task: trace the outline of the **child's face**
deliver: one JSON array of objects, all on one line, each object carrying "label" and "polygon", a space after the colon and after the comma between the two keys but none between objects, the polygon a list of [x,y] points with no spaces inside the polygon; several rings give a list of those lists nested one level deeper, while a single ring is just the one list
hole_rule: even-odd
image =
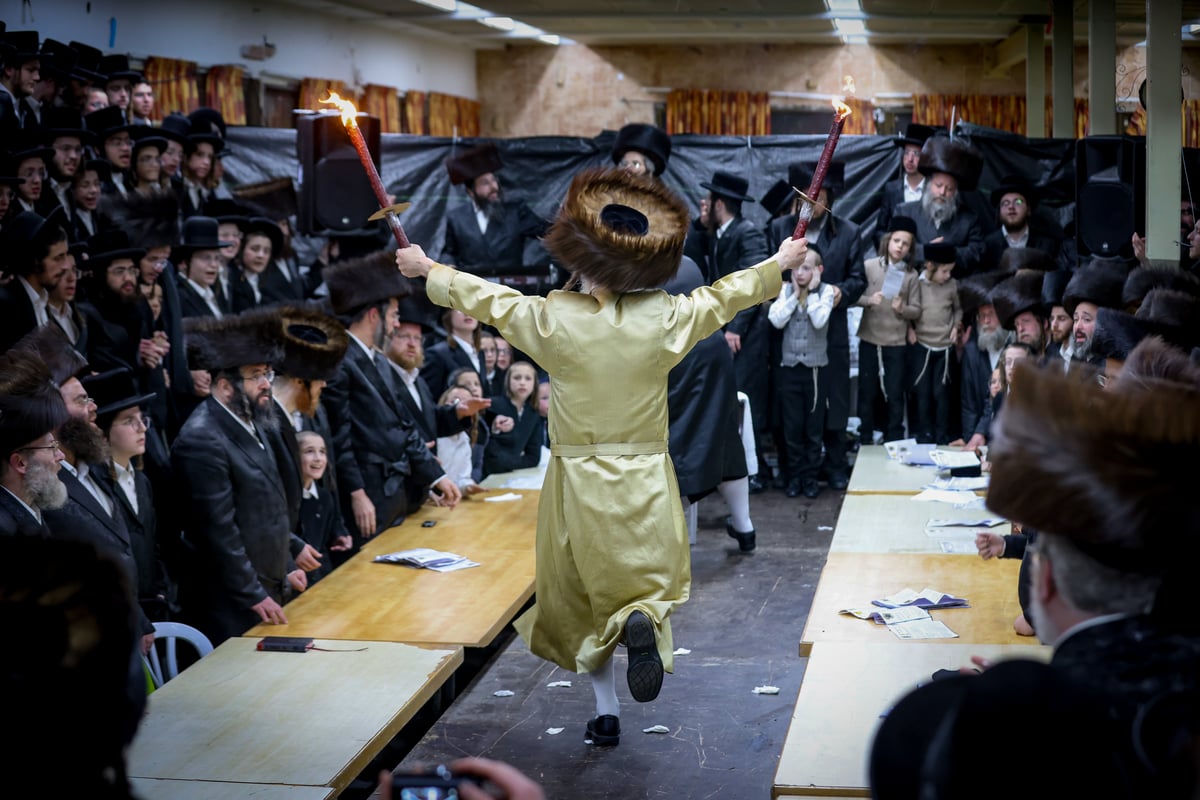
[{"label": "child's face", "polygon": [[327,465],[327,456],[326,447],[321,437],[312,435],[301,436],[299,444],[300,452],[302,473],[307,480],[317,481],[322,478]]},{"label": "child's face", "polygon": [[508,375],[508,386],[509,394],[515,399],[527,400],[533,393],[536,381],[536,377],[532,368],[526,365],[516,365],[510,368]]},{"label": "child's face", "polygon": [[793,279],[798,287],[806,288],[811,284],[814,273],[820,269],[816,264],[816,255],[810,252],[806,255],[802,264],[795,268]]},{"label": "child's face", "polygon": [[931,282],[938,284],[945,284],[950,278],[955,264],[937,264],[932,266],[930,277]]},{"label": "child's face", "polygon": [[456,379],[456,386],[466,389],[472,397],[479,398],[483,396],[481,383],[477,374],[473,372],[465,372]]},{"label": "child's face", "polygon": [[989,382],[989,387],[990,395],[994,397],[1001,391],[1001,371],[1002,367],[998,366],[992,373]]},{"label": "child's face", "polygon": [[898,262],[904,260],[908,255],[911,250],[913,242],[913,235],[906,231],[895,231],[890,234],[887,248],[889,261],[894,262]]},{"label": "child's face", "polygon": [[538,401],[538,414],[544,417],[548,415],[548,411],[550,404],[550,384],[547,382],[539,384],[537,397]]}]

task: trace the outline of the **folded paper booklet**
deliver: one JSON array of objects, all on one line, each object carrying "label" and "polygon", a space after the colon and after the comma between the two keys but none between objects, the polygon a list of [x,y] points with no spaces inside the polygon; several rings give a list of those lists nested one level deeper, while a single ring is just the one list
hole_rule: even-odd
[{"label": "folded paper booklet", "polygon": [[931,454],[936,445],[926,444],[916,444],[909,448],[900,458],[901,463],[912,466],[938,467],[938,464],[933,459]]},{"label": "folded paper booklet", "polygon": [[952,596],[927,587],[918,593],[910,588],[906,588],[888,597],[872,601],[873,605],[890,609],[898,608],[904,606],[914,606],[925,609],[968,607],[967,599]]},{"label": "folded paper booklet", "polygon": [[936,449],[932,449],[928,455],[938,467],[946,469],[970,467],[976,467],[980,465],[979,458],[974,452]]},{"label": "folded paper booklet", "polygon": [[918,446],[918,444],[915,438],[896,440],[888,442],[884,442],[884,446],[890,460],[901,461],[911,448]]},{"label": "folded paper booklet", "polygon": [[376,562],[397,564],[441,572],[449,572],[467,568],[479,566],[479,564],[456,554],[425,548],[417,548],[378,556],[372,559]]},{"label": "folded paper booklet", "polygon": [[942,477],[936,478],[921,488],[954,491],[968,491],[972,492],[986,489],[989,484],[989,476],[985,475],[978,477]]},{"label": "folded paper booklet", "polygon": [[957,634],[950,629],[942,622],[931,618],[888,625],[888,630],[902,640],[958,638]]}]

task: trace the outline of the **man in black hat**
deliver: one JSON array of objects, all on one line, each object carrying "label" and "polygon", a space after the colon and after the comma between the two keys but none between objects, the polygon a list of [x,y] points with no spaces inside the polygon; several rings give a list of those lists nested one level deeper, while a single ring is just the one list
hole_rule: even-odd
[{"label": "man in black hat", "polygon": [[270,365],[280,360],[280,339],[264,335],[258,320],[247,315],[191,319],[184,328],[191,368],[210,372],[212,392],[192,413],[179,432],[172,449],[172,463],[187,502],[184,524],[184,544],[191,550],[190,571],[181,577],[181,603],[186,617],[216,644],[261,622],[286,624],[282,605],[293,591],[302,591],[307,585],[304,573],[291,558],[288,497],[267,431],[278,422],[270,389],[274,376]]},{"label": "man in black hat", "polygon": [[177,197],[181,190],[182,177],[181,170],[187,139],[191,132],[191,125],[187,118],[181,114],[174,112],[165,117],[158,127],[157,134],[167,139],[169,144],[160,159],[163,174],[170,180]]},{"label": "man in black hat", "polygon": [[152,338],[153,316],[138,286],[140,275],[138,263],[145,253],[145,249],[133,247],[124,231],[112,228],[93,237],[88,242],[90,257],[87,262],[91,277],[87,301],[79,305],[89,328],[89,361],[96,370],[124,368],[144,379],[140,354],[141,342]]},{"label": "man in black hat", "polygon": [[194,216],[185,220],[183,227],[183,242],[172,249],[172,260],[178,265],[181,277],[179,289],[182,316],[186,318],[202,316],[220,317],[231,311],[217,285],[225,263],[220,250],[232,244],[219,238],[219,221],[214,217]]},{"label": "man in black hat", "polygon": [[470,272],[490,268],[513,270],[524,265],[524,248],[526,239],[543,237],[549,226],[549,222],[539,217],[523,202],[504,200],[496,172],[503,167],[496,144],[484,143],[447,159],[446,164],[452,185],[465,187],[469,202],[456,204],[446,211],[446,228],[441,261]]},{"label": "man in black hat", "polygon": [[[46,145],[42,131],[34,127],[29,127],[13,134],[10,138],[11,154],[17,168],[16,176],[24,181],[17,189],[16,199],[21,211],[36,211],[44,216],[48,213],[47,203],[43,198],[47,165],[52,162],[54,151]],[[55,202],[50,199],[49,208],[54,208]]]},{"label": "man in black hat", "polygon": [[876,232],[890,230],[890,221],[896,207],[904,203],[920,201],[923,195],[926,178],[918,169],[921,151],[925,141],[941,129],[914,123],[908,126],[902,136],[898,136],[895,141],[902,149],[901,153],[900,176],[886,183],[882,196],[882,201],[876,224]]},{"label": "man in black hat", "polygon": [[4,229],[4,272],[17,278],[0,288],[0,351],[6,350],[28,332],[49,322],[48,305],[49,293],[69,268],[69,249],[65,225],[65,215],[59,208],[46,219],[32,212],[23,212],[10,219]]},{"label": "man in black hat", "polygon": [[943,136],[930,136],[922,147],[917,169],[927,178],[921,201],[903,203],[895,209],[894,214],[910,217],[917,221],[918,234],[913,257],[918,264],[925,261],[923,246],[930,243],[946,243],[955,247],[956,255],[954,277],[959,280],[977,269],[983,254],[983,234],[980,221],[972,210],[964,205],[962,193],[975,190],[982,168],[982,156],[972,148]]},{"label": "man in black hat", "polygon": [[[726,172],[716,171],[711,180],[699,184],[710,192],[707,200],[709,208],[708,230],[710,245],[705,277],[709,284],[733,272],[756,264],[769,257],[767,242],[763,232],[742,216],[742,203],[755,201],[747,193],[749,186],[747,179]],[[746,394],[750,402],[756,440],[760,442],[758,475],[750,477],[751,492],[761,492],[770,478],[770,469],[765,460],[764,440],[769,428],[769,324],[765,308],[756,305],[739,313],[725,328],[725,338],[734,356],[738,389]]]},{"label": "man in black hat", "polygon": [[992,207],[996,208],[1001,227],[987,235],[984,240],[983,269],[995,269],[1006,248],[1032,248],[1042,251],[1053,260],[1058,261],[1061,244],[1061,239],[1041,229],[1033,214],[1038,202],[1038,192],[1030,182],[1019,176],[1008,176],[990,194]]},{"label": "man in black hat", "polygon": [[130,124],[148,126],[153,124],[151,117],[154,111],[155,98],[152,85],[143,78],[132,84],[131,98],[128,113]]},{"label": "man in black hat", "polygon": [[1013,332],[1015,341],[1029,345],[1033,350],[1034,357],[1039,360],[1043,358],[1048,340],[1049,314],[1042,301],[1043,282],[1046,272],[1032,269],[1022,269],[1000,283],[993,289],[991,297],[1002,327]]},{"label": "man in black hat", "polygon": [[37,31],[7,31],[0,34],[0,103],[0,134],[8,136],[25,127],[36,127],[36,119],[27,100],[31,97],[40,78],[40,68],[39,37]]},{"label": "man in black hat", "polygon": [[47,108],[43,115],[43,126],[46,138],[53,150],[53,156],[48,166],[49,178],[47,182],[49,191],[43,191],[43,216],[50,211],[55,203],[69,212],[72,204],[69,199],[72,182],[83,162],[84,145],[93,142],[93,136],[85,127],[82,116],[76,109],[61,106]]},{"label": "man in black hat", "polygon": [[106,193],[118,192],[124,194],[134,187],[127,185],[128,177],[132,162],[133,143],[132,134],[134,126],[127,124],[120,108],[115,106],[109,106],[102,109],[86,114],[84,120],[88,130],[92,132],[99,145],[97,156],[111,164],[111,173],[103,188]]},{"label": "man in black hat", "polygon": [[144,82],[141,74],[130,68],[128,56],[122,54],[104,55],[96,69],[106,77],[102,84],[108,96],[109,105],[118,107],[126,118],[132,117],[128,112],[132,94],[132,88],[135,83]]},{"label": "man in black hat", "polygon": [[1091,352],[1091,338],[1094,330],[1098,309],[1103,308],[1120,308],[1124,286],[1129,272],[1123,260],[1119,258],[1094,257],[1086,264],[1082,265],[1075,272],[1063,290],[1062,305],[1071,316],[1073,321],[1074,352],[1071,358],[1103,368],[1103,361],[1093,356]]},{"label": "man in black hat", "polygon": [[272,254],[272,261],[261,279],[264,295],[298,302],[312,296],[322,281],[320,269],[315,265],[311,268],[303,267],[299,262],[292,244],[292,220],[298,210],[296,193],[292,179],[286,176],[252,184],[245,184],[234,190],[234,200],[248,208],[251,212],[276,224],[283,235],[281,245]]},{"label": "man in black hat", "polygon": [[0,536],[49,536],[50,532],[43,518],[42,510],[60,508],[67,500],[66,488],[57,476],[62,458],[54,433],[68,416],[62,396],[52,385],[49,370],[43,361],[32,353],[11,351],[0,357],[0,457],[4,458],[0,466]]},{"label": "man in black hat", "polygon": [[396,270],[390,252],[384,251],[371,256],[344,262],[325,270],[332,308],[352,340],[336,375],[324,390],[325,403],[333,433],[333,445],[344,516],[358,546],[364,540],[398,523],[425,500],[431,489],[441,493],[442,502],[454,506],[462,496],[458,487],[442,470],[398,394],[384,351],[388,338],[397,331],[399,301],[410,294],[410,286]]},{"label": "man in black hat", "polygon": [[1055,270],[1044,275],[1042,290],[1042,306],[1048,310],[1049,318],[1048,343],[1043,364],[1058,364],[1065,370],[1069,369],[1074,348],[1072,316],[1066,311],[1063,302],[1063,293],[1072,275],[1069,270]]}]

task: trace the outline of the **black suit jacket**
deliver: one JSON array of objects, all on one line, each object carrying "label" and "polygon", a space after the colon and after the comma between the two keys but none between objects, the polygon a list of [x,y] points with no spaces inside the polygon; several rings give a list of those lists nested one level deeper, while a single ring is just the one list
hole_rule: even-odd
[{"label": "black suit jacket", "polygon": [[540,458],[542,439],[542,422],[532,402],[528,402],[519,416],[515,405],[506,397],[493,398],[492,412],[510,417],[515,421],[512,430],[504,433],[492,433],[487,443],[484,455],[484,475],[499,473],[537,466]]},{"label": "black suit jacket", "polygon": [[443,250],[439,260],[443,263],[456,266],[468,272],[491,267],[510,268],[524,266],[524,247],[526,238],[538,238],[544,235],[549,226],[549,222],[539,217],[524,203],[513,201],[503,201],[503,217],[489,221],[486,234],[480,232],[473,202],[467,199],[446,212],[446,229]]},{"label": "black suit jacket", "polygon": [[298,268],[295,264],[288,265],[292,272],[291,279],[284,275],[276,260],[274,258],[259,278],[259,288],[263,305],[268,305],[286,303],[297,303],[303,301],[308,294],[303,277],[299,275]]},{"label": "black suit jacket", "polygon": [[[425,362],[420,371],[420,375],[426,383],[430,391],[439,396],[445,391],[450,374],[456,370],[464,367],[476,370],[467,353],[457,346],[451,347],[448,341],[443,340],[425,350]],[[476,369],[485,396],[490,396],[488,383]],[[482,364],[483,354],[478,354]]]},{"label": "black suit jacket", "polygon": [[919,265],[924,263],[924,245],[939,237],[956,248],[956,266],[952,275],[959,280],[978,271],[984,250],[983,233],[978,217],[965,204],[961,204],[953,220],[939,228],[934,227],[922,210],[920,200],[898,205],[893,214],[913,218],[917,227],[912,260]]},{"label": "black suit jacket", "polygon": [[414,383],[421,401],[420,408],[403,383],[403,378],[397,374],[393,376],[397,396],[408,412],[415,423],[422,437],[427,441],[432,441],[441,436],[450,436],[467,429],[469,421],[459,419],[453,406],[438,406],[437,401],[423,378],[419,374]]},{"label": "black suit jacket", "polygon": [[[177,285],[177,290],[179,301],[179,306],[181,318],[200,317],[211,317],[215,316],[205,301],[184,276],[179,275]],[[219,306],[221,302],[219,289],[214,288]]]},{"label": "black suit jacket", "polygon": [[137,572],[138,601],[162,602],[158,598],[167,596],[167,579],[158,544],[157,519],[153,492],[149,480],[141,470],[135,471],[135,489],[139,507],[134,509],[124,491],[118,485],[107,468],[98,467],[94,474],[99,484],[115,502],[115,506],[129,534],[132,553]]},{"label": "black suit jacket", "polygon": [[[981,262],[982,270],[989,271],[995,269],[1004,252],[1009,246],[1003,227],[987,235],[984,240],[984,251]],[[1056,262],[1058,261],[1061,247],[1061,239],[1050,234],[1038,230],[1031,225],[1027,247],[1042,250]]]},{"label": "black suit jacket", "polygon": [[[709,271],[706,275],[707,282],[711,283],[733,272],[758,264],[769,256],[766,238],[763,232],[743,217],[739,216],[732,220],[720,238],[712,237]],[[761,322],[765,324],[766,312],[759,303],[741,312],[728,324],[727,329],[744,337],[761,317]]]},{"label": "black suit jacket", "polygon": [[294,568],[290,553],[287,498],[272,451],[260,445],[212,396],[198,406],[179,432],[172,450],[172,464],[185,499],[184,538],[193,555],[184,604],[202,630],[216,642],[243,632],[260,619],[251,607],[269,597],[284,602],[286,574]]},{"label": "black suit jacket", "polygon": [[44,521],[40,522],[36,519],[6,490],[0,488],[0,535],[7,536],[33,536],[50,537],[50,530]]},{"label": "black suit jacket", "polygon": [[33,306],[23,286],[17,278],[13,278],[8,284],[0,288],[0,352],[8,350],[25,335],[37,328],[37,321]]},{"label": "black suit jacket", "polygon": [[[274,399],[271,406],[279,427],[275,431],[266,432],[278,469],[287,500],[288,508],[289,531],[295,535],[299,528],[299,518],[303,487],[303,483],[297,436],[290,416]],[[298,552],[294,545],[298,540],[293,539],[293,553]]]},{"label": "black suit jacket", "polygon": [[364,490],[376,508],[376,533],[392,526],[422,501],[429,486],[442,477],[444,473],[409,414],[383,377],[373,360],[356,341],[352,340],[338,371],[323,390],[321,403],[327,412],[333,437],[333,457],[336,462],[344,520],[353,520],[350,496],[353,491]]},{"label": "black suit jacket", "polygon": [[878,235],[887,231],[889,227],[896,208],[904,202],[904,188],[905,176],[901,176],[890,180],[886,183],[882,193],[882,200],[876,222],[875,230]]}]

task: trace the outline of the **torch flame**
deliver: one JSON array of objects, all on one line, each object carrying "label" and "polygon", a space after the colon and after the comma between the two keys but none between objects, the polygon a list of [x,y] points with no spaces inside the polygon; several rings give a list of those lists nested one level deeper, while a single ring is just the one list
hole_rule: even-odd
[{"label": "torch flame", "polygon": [[357,127],[356,118],[358,112],[354,104],[349,100],[343,99],[335,92],[330,91],[328,97],[318,101],[323,104],[332,105],[338,108],[340,112],[343,124],[348,128]]},{"label": "torch flame", "polygon": [[[832,102],[835,112],[835,119],[840,122],[852,114],[851,108],[838,98],[834,98]],[[854,95],[856,90],[853,77],[849,75],[845,75],[843,81],[843,95]]]}]

